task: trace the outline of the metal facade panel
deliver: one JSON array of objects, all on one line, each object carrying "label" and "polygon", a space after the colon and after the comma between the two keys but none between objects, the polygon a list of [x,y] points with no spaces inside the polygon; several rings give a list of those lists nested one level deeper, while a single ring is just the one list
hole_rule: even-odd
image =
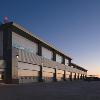
[{"label": "metal facade panel", "polygon": [[18,61],[29,63],[34,64],[41,65],[42,61],[41,63],[41,57],[32,53],[27,52],[23,50],[19,49],[18,52],[19,52],[19,56]]},{"label": "metal facade panel", "polygon": [[67,67],[63,64],[61,64],[57,62],[57,67],[56,65],[57,69],[65,70],[65,67]]},{"label": "metal facade panel", "polygon": [[42,58],[40,56],[33,54],[32,53],[33,60],[35,64],[40,65],[42,64]]},{"label": "metal facade panel", "polygon": [[[61,64],[57,62],[47,59],[32,53],[27,52],[23,50],[20,50],[19,48],[19,56],[18,60],[22,62],[30,63],[36,65],[34,64],[38,65],[42,65],[43,62],[43,66],[52,68],[56,68],[62,70],[64,70],[75,73],[81,73],[79,74],[84,73],[80,70],[69,66],[67,66],[63,64]],[[85,72],[85,74],[86,74],[86,73]]]},{"label": "metal facade panel", "polygon": [[43,66],[45,66],[55,68],[56,64],[56,62],[50,60],[45,58],[42,58]]},{"label": "metal facade panel", "polygon": [[21,54],[23,62],[27,62],[24,50],[21,51],[22,54]]},{"label": "metal facade panel", "polygon": [[18,51],[18,61],[22,61],[22,54],[20,48]]},{"label": "metal facade panel", "polygon": [[28,52],[24,52],[24,54],[27,56],[25,56],[28,63],[33,63],[29,60],[32,58],[29,57],[29,53]]},{"label": "metal facade panel", "polygon": [[33,71],[33,70],[40,71],[40,66],[36,65],[34,65],[26,63],[18,62],[18,69],[24,70],[25,69]]}]

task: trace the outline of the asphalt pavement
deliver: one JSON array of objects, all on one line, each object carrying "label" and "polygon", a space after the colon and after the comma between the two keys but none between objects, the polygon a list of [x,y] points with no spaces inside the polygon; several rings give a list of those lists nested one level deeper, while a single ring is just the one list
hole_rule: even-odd
[{"label": "asphalt pavement", "polygon": [[94,81],[90,82],[84,81],[68,81],[64,82],[60,82],[44,83],[40,83],[24,84],[0,84],[0,100],[100,100],[100,81]]}]

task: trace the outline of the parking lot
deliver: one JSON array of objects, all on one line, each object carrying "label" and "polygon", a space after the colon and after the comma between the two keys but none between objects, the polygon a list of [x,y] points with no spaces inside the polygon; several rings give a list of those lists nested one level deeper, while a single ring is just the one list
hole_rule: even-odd
[{"label": "parking lot", "polygon": [[89,82],[85,81],[65,81],[67,82],[62,82],[46,83],[41,83],[25,84],[18,84],[20,85],[13,84],[9,85],[3,84],[0,85],[0,100],[100,100],[100,81],[93,81]]}]

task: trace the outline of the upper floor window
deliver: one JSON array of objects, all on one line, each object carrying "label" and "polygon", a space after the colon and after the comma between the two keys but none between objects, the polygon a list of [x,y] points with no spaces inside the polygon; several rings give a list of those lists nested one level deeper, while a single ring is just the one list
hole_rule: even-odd
[{"label": "upper floor window", "polygon": [[56,54],[56,61],[60,63],[62,63],[62,56],[61,56],[58,54]]},{"label": "upper floor window", "polygon": [[69,66],[68,65],[69,63],[68,59],[65,59],[65,65]]},{"label": "upper floor window", "polygon": [[15,47],[19,49],[23,49],[28,52],[30,52],[36,54],[37,54],[38,50],[38,46],[37,43],[31,41],[25,38],[24,37],[17,34],[13,32],[12,37],[12,46]]},{"label": "upper floor window", "polygon": [[42,56],[46,58],[51,60],[53,56],[53,55],[52,51],[49,50],[43,47],[42,48]]}]

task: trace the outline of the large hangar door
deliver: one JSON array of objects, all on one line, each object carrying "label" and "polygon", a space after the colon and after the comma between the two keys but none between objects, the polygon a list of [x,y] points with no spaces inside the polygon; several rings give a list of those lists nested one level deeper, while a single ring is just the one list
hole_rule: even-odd
[{"label": "large hangar door", "polygon": [[38,80],[38,74],[40,70],[40,66],[36,65],[29,64],[27,63],[18,62],[18,73],[19,83],[26,83],[37,82]]}]

